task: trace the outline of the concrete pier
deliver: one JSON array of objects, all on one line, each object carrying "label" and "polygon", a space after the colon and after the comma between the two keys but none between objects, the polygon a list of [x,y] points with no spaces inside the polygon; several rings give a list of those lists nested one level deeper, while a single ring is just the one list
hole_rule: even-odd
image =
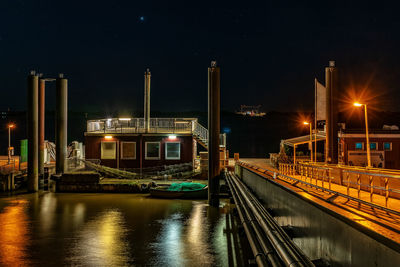
[{"label": "concrete pier", "polygon": [[151,74],[149,70],[150,69],[147,69],[144,76],[144,82],[145,86],[144,91],[144,115],[145,131],[148,132],[150,131],[150,90]]},{"label": "concrete pier", "polygon": [[[264,202],[266,207],[280,226],[285,227],[296,245],[313,261],[325,262],[327,266],[395,266],[396,262],[400,262],[400,238],[397,222],[400,216],[393,214],[388,214],[357,205],[349,201],[345,201],[326,193],[326,200],[324,199],[325,193],[318,190],[314,192],[306,192],[305,188],[292,183],[286,182],[275,175],[275,178],[263,169],[274,170],[269,167],[265,167],[265,159],[260,159],[256,167],[263,166],[257,170],[237,164],[234,171],[250,189]],[[255,159],[243,161],[255,163]]]},{"label": "concrete pier", "polygon": [[64,78],[63,74],[59,74],[59,76],[56,81],[56,174],[64,173],[66,170],[67,146],[67,127],[68,105],[68,88],[67,79]]},{"label": "concrete pier", "polygon": [[208,187],[209,185],[208,197],[209,205],[217,207],[219,206],[219,190],[220,168],[219,163],[220,123],[220,68],[216,66],[216,62],[213,61],[210,68],[208,68]]},{"label": "concrete pier", "polygon": [[38,123],[38,88],[39,86],[38,81],[38,77],[33,70],[27,78],[28,102],[28,165],[28,192],[34,192],[38,191],[38,176],[39,172],[38,163],[39,150],[38,137],[39,130]]}]

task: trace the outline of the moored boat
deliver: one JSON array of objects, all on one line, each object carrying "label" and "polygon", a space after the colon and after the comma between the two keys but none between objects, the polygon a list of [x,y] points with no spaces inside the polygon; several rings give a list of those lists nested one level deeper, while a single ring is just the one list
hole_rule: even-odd
[{"label": "moored boat", "polygon": [[202,184],[202,188],[190,188],[182,186],[179,191],[175,189],[177,188],[170,188],[174,186],[172,185],[168,186],[160,186],[153,188],[150,189],[150,196],[152,197],[159,198],[180,199],[206,199],[208,194],[208,186]]}]

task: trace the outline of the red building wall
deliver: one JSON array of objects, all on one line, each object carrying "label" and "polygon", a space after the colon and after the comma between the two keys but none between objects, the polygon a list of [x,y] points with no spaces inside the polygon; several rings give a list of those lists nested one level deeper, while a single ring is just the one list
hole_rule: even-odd
[{"label": "red building wall", "polygon": [[[100,159],[102,165],[117,168],[117,160],[119,158],[119,168],[142,168],[183,163],[189,163],[193,162],[193,146],[194,140],[192,135],[177,135],[175,140],[169,139],[168,135],[132,135],[123,134],[119,135],[113,135],[113,139],[105,139],[104,136],[97,136],[89,135],[85,136],[85,159]],[[116,159],[101,159],[101,148],[101,142],[105,141],[113,141],[117,142],[117,153],[119,154]],[[145,159],[145,142],[160,142],[160,160],[155,160]],[[165,158],[165,143],[168,142],[180,142],[180,160],[170,160]],[[136,142],[136,159],[121,159],[121,142],[123,141]]]},{"label": "red building wall", "polygon": [[[369,140],[371,144],[375,142],[378,143],[377,151],[384,151],[383,146],[385,142],[392,142],[392,151],[385,151],[385,168],[390,169],[400,169],[400,138],[375,138],[373,137]],[[348,151],[356,150],[355,147],[356,143],[363,142],[364,144],[364,151],[366,151],[366,138],[350,137],[341,138],[344,142],[344,161],[348,164]]]}]

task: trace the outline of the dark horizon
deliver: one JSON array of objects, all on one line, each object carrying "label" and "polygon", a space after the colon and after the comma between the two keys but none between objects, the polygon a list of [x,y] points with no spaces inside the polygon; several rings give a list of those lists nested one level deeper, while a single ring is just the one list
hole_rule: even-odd
[{"label": "dark horizon", "polygon": [[[4,27],[0,33],[0,45],[2,57],[0,86],[3,96],[0,101],[0,109],[26,109],[26,78],[30,70],[41,72],[47,77],[55,77],[62,72],[69,81],[70,109],[86,111],[126,109],[140,110],[143,106],[143,73],[149,67],[152,74],[151,105],[153,110],[168,111],[207,110],[207,68],[212,60],[216,60],[221,69],[222,108],[231,111],[238,109],[241,104],[262,105],[265,110],[296,111],[313,110],[314,77],[324,83],[324,69],[330,60],[335,60],[342,83],[342,99],[352,98],[375,99],[374,105],[377,110],[400,111],[396,102],[400,97],[400,91],[397,87],[400,69],[398,65],[400,38],[400,19],[396,12],[398,4],[375,6],[349,4],[345,6],[301,5],[297,3],[286,3],[282,6],[262,1],[251,4],[219,2],[212,5],[191,3],[183,5],[176,3],[113,3],[100,0],[94,3],[71,1],[66,3],[46,1],[3,1],[0,5],[0,21]],[[48,85],[47,104],[51,110],[54,105],[54,85]]]}]

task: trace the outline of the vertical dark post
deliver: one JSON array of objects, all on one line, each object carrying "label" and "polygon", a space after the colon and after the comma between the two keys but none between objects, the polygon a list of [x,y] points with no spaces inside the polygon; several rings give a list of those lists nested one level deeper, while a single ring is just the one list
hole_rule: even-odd
[{"label": "vertical dark post", "polygon": [[325,162],[334,164],[338,162],[338,103],[337,99],[338,83],[338,72],[334,61],[329,61],[329,67],[325,68],[326,76],[326,133]]},{"label": "vertical dark post", "polygon": [[148,68],[144,76],[145,87],[144,96],[144,122],[145,132],[149,132],[150,128],[150,88],[151,74]]},{"label": "vertical dark post", "polygon": [[39,163],[38,163],[40,182],[39,187],[43,189],[44,167],[44,148],[45,119],[45,80],[40,73],[39,78]]},{"label": "vertical dark post", "polygon": [[64,173],[66,170],[67,144],[67,119],[68,105],[67,107],[68,90],[67,79],[63,78],[63,74],[59,74],[59,76],[56,81],[56,174]]},{"label": "vertical dark post", "polygon": [[30,74],[27,80],[28,98],[28,160],[28,192],[34,192],[38,191],[38,155],[39,151],[38,146],[38,77],[33,70]]},{"label": "vertical dark post", "polygon": [[216,66],[216,62],[212,60],[211,66],[208,70],[208,186],[209,188],[208,193],[208,197],[209,205],[216,207],[220,206],[219,205],[219,184],[220,172],[219,149],[220,121],[220,68]]}]

